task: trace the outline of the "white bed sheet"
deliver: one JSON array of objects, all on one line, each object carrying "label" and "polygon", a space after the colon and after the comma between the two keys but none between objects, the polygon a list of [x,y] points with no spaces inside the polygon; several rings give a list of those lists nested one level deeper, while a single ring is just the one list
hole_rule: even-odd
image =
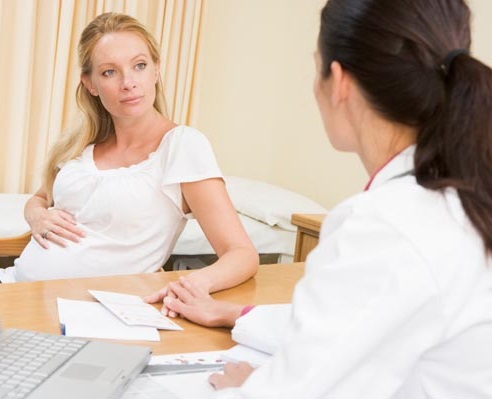
[{"label": "white bed sheet", "polygon": [[[281,254],[282,261],[288,262],[292,260],[294,253],[296,236],[296,232],[283,229],[277,226],[272,226],[256,220],[241,214],[238,215],[245,229],[259,254]],[[175,255],[190,255],[215,254],[196,219],[190,219],[181,234],[172,253]]]}]

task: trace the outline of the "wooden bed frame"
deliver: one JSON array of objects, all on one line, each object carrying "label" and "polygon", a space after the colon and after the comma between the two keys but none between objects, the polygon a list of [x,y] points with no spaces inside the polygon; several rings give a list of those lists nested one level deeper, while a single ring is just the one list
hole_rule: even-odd
[{"label": "wooden bed frame", "polygon": [[31,238],[31,233],[29,232],[18,236],[5,238],[0,238],[0,256],[14,257],[18,257],[26,245],[27,245]]},{"label": "wooden bed frame", "polygon": [[4,268],[12,265],[15,258],[17,258],[28,243],[31,238],[31,233],[29,232],[21,235],[12,237],[4,238],[0,238],[0,268]]}]

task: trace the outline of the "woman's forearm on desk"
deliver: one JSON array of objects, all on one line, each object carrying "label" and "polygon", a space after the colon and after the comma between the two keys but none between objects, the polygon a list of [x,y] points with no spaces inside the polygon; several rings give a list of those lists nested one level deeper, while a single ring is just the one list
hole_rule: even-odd
[{"label": "woman's forearm on desk", "polygon": [[193,283],[205,289],[210,293],[233,287],[247,280],[255,275],[258,269],[259,260],[257,252],[252,248],[248,246],[233,248],[219,258],[216,262],[211,265],[195,271],[186,277]]}]

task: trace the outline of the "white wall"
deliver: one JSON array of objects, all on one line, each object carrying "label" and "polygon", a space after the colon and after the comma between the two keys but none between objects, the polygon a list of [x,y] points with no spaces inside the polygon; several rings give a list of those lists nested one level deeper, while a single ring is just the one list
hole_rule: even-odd
[{"label": "white wall", "polygon": [[491,67],[492,65],[492,48],[491,44],[492,30],[492,26],[491,22],[492,18],[492,0],[469,0],[468,3],[472,11],[472,52],[475,57],[481,60]]},{"label": "white wall", "polygon": [[[326,0],[205,0],[205,14],[196,80],[191,124],[202,130],[210,139],[224,174],[260,179],[302,193],[329,208],[348,196],[361,190],[367,181],[367,176],[355,155],[334,152],[325,136],[312,91],[314,72],[313,53],[315,49],[319,23],[319,11]],[[474,53],[491,64],[492,56],[489,39],[492,35],[492,27],[489,20],[492,15],[492,0],[472,0],[471,5],[475,15],[475,35]]]}]

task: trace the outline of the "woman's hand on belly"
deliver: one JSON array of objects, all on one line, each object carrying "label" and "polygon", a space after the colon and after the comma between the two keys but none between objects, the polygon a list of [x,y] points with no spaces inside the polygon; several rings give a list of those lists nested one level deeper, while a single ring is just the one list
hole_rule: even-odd
[{"label": "woman's hand on belly", "polygon": [[34,211],[31,211],[28,222],[31,228],[31,232],[33,237],[39,244],[43,248],[48,249],[50,241],[62,247],[67,247],[67,240],[77,243],[81,238],[85,237],[84,231],[77,225],[73,216],[69,213],[65,211],[57,209],[47,209],[40,207]]}]

